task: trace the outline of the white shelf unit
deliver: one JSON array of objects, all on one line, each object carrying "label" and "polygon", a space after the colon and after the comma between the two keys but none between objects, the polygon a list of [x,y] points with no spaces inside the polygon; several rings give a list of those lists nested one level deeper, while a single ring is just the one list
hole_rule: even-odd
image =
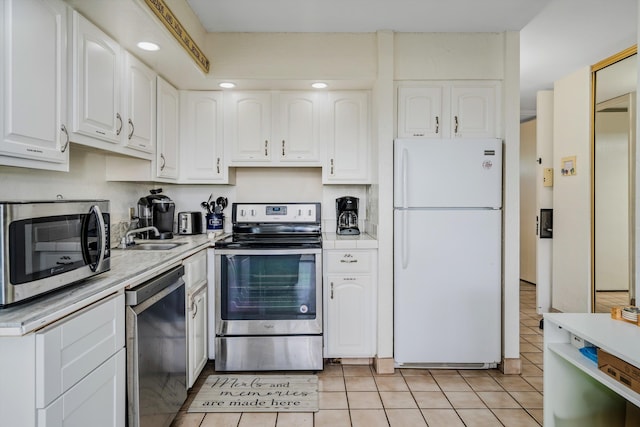
[{"label": "white shelf unit", "polygon": [[635,366],[640,366],[640,327],[618,320],[611,319],[610,314],[572,313],[545,313],[544,324],[544,425],[548,427],[569,425],[614,427],[629,425],[631,413],[627,410],[631,404],[640,407],[640,395],[598,369],[597,364],[582,355],[578,349],[571,344],[572,334]]}]

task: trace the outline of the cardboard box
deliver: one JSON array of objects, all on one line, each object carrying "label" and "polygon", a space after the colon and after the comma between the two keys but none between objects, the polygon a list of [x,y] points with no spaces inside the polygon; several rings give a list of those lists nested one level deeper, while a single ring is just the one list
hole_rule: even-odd
[{"label": "cardboard box", "polygon": [[599,348],[598,351],[598,369],[605,373],[636,392],[640,394],[640,368],[630,364],[614,356]]}]

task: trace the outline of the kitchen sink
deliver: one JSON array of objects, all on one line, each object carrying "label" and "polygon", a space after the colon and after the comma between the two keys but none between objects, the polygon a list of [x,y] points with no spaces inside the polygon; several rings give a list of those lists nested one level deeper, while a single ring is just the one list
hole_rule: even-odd
[{"label": "kitchen sink", "polygon": [[186,243],[184,242],[146,242],[144,243],[137,243],[131,246],[126,248],[126,250],[166,250],[173,249]]}]

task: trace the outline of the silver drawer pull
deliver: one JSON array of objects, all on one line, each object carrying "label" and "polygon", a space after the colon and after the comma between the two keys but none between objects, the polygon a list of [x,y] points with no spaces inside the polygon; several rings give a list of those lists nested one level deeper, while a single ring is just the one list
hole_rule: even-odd
[{"label": "silver drawer pull", "polygon": [[357,263],[358,261],[357,259],[353,259],[347,260],[343,259],[339,261],[342,263]]}]

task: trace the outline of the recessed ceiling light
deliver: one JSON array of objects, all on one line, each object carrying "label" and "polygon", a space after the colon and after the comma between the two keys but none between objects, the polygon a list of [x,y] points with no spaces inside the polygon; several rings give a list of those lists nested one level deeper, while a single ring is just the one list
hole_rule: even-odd
[{"label": "recessed ceiling light", "polygon": [[234,88],[236,85],[234,83],[230,82],[221,82],[220,84],[219,82],[219,87],[226,88],[231,89],[229,88]]},{"label": "recessed ceiling light", "polygon": [[323,89],[328,87],[328,85],[326,83],[322,82],[316,82],[311,85],[314,88],[319,89]]},{"label": "recessed ceiling light", "polygon": [[142,42],[137,43],[137,45],[140,49],[148,51],[158,51],[160,48],[158,44],[151,42],[142,41]]}]

